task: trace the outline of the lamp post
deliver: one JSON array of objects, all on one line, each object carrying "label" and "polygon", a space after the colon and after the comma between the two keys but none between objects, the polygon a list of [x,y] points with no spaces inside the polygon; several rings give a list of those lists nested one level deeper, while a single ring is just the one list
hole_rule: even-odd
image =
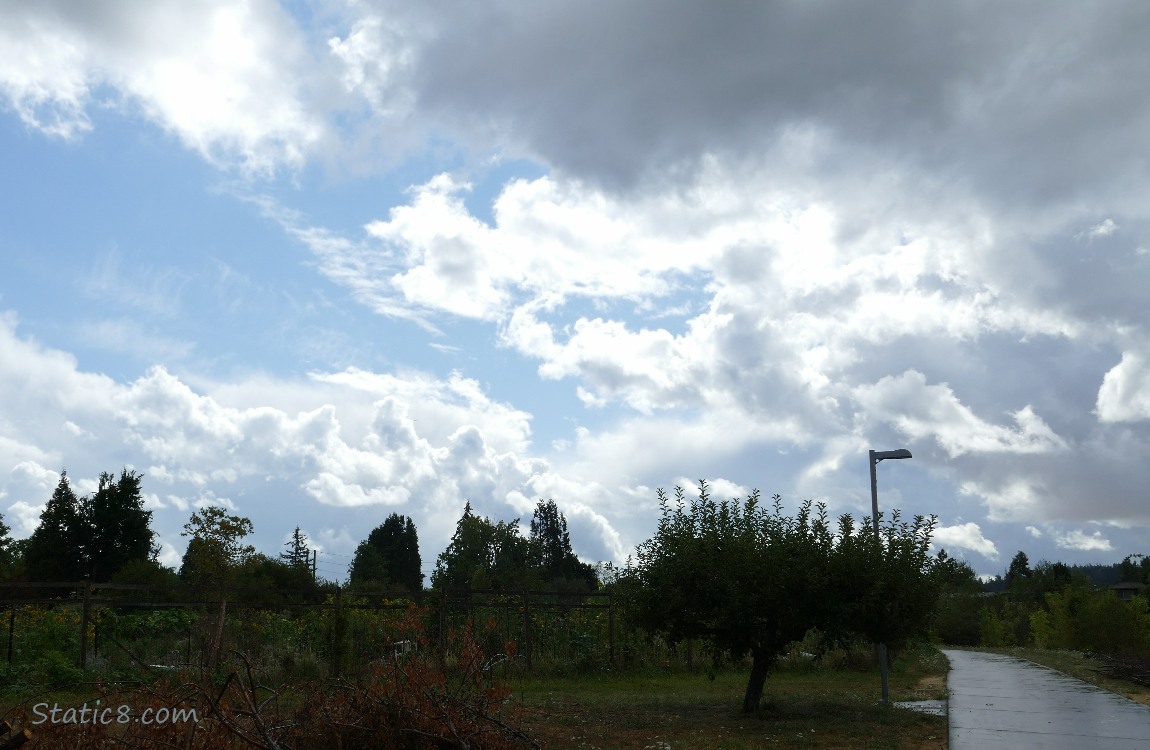
[{"label": "lamp post", "polygon": [[[872,507],[872,521],[876,542],[879,542],[879,527],[876,465],[880,462],[887,459],[908,459],[913,457],[908,449],[898,449],[891,451],[869,451],[870,478]],[[885,643],[878,643],[878,652],[881,680],[882,702],[889,702],[887,651]]]}]

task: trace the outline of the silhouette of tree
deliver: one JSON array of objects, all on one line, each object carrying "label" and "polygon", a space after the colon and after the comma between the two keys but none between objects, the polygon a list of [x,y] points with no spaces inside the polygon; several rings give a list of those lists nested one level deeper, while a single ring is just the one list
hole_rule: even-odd
[{"label": "silhouette of tree", "polygon": [[393,512],[381,525],[372,530],[365,541],[357,547],[354,558],[349,570],[349,581],[355,585],[398,586],[410,592],[420,592],[423,587],[423,580],[417,530],[412,519]]}]

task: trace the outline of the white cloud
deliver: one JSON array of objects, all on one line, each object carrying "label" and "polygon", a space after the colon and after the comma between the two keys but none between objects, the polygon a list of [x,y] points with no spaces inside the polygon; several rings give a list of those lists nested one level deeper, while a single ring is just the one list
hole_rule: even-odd
[{"label": "white cloud", "polygon": [[1091,228],[1086,234],[1091,238],[1106,237],[1112,235],[1118,229],[1118,225],[1111,219],[1108,218]]},{"label": "white cloud", "polygon": [[183,144],[215,164],[225,165],[236,159],[248,171],[271,173],[277,166],[300,167],[309,151],[324,137],[325,125],[306,105],[304,86],[310,61],[297,28],[277,3],[267,0],[239,3],[217,0],[192,4],[162,0],[141,5],[115,2],[74,3],[48,2],[34,4],[6,3],[0,30],[0,90],[27,125],[69,139],[92,128],[89,109],[107,104],[99,101],[109,88],[122,96],[125,109],[138,108],[146,118],[178,137]]},{"label": "white cloud", "polygon": [[970,550],[976,552],[993,561],[999,559],[999,552],[994,542],[986,538],[983,534],[979,524],[972,522],[951,526],[939,526],[935,529],[932,541],[937,546],[945,548],[958,548]]},{"label": "white cloud", "polygon": [[1132,422],[1150,419],[1150,360],[1140,351],[1127,351],[1122,354],[1121,361],[1106,373],[1098,390],[1096,405],[1096,412],[1100,421],[1113,423]]},{"label": "white cloud", "polygon": [[1034,526],[1026,526],[1025,529],[1032,537],[1037,538],[1042,538],[1044,535],[1041,530]]},{"label": "white cloud", "polygon": [[[15,468],[0,482],[17,534],[30,533],[59,473],[47,463],[66,464],[78,493],[92,491],[90,476],[119,465],[139,466],[148,480],[148,506],[155,509],[157,528],[169,535],[183,523],[189,510],[218,504],[260,520],[282,523],[282,514],[267,501],[269,477],[302,509],[305,500],[347,511],[367,507],[398,508],[421,519],[421,536],[433,547],[447,541],[456,508],[466,497],[502,516],[508,506],[550,491],[567,491],[578,486],[556,474],[547,462],[530,454],[530,415],[489,398],[475,381],[456,374],[441,380],[421,372],[386,374],[354,369],[313,375],[307,382],[257,381],[233,384],[214,396],[208,383],[200,393],[173,373],[157,367],[128,384],[80,373],[74,360],[18,337],[10,318],[0,329],[0,349],[8,354],[0,368],[0,387],[23,396],[20,404],[10,403],[2,427],[13,451],[1,457]],[[609,514],[609,496],[572,505],[573,511],[592,538],[582,540],[584,554],[619,553],[624,549]],[[37,418],[20,420],[17,411],[25,406]],[[53,444],[53,454],[34,449],[43,441]],[[293,412],[277,405],[295,404]]]},{"label": "white cloud", "polygon": [[903,434],[914,439],[934,438],[952,458],[969,453],[1044,453],[1064,451],[1069,447],[1028,405],[1012,414],[1016,427],[1012,428],[989,423],[976,416],[970,408],[961,403],[954,391],[946,384],[928,385],[922,373],[910,370],[897,377],[888,376],[871,385],[858,386],[854,392],[856,399],[875,418],[889,421]]},{"label": "white cloud", "polygon": [[1055,542],[1060,548],[1081,551],[1112,551],[1113,547],[1108,539],[1103,538],[1100,531],[1089,535],[1081,530],[1073,530],[1068,532],[1053,535]]}]

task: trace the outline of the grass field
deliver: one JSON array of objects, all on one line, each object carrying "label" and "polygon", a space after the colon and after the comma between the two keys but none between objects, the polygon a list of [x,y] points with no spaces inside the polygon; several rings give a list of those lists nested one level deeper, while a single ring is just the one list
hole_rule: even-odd
[{"label": "grass field", "polygon": [[[583,750],[615,748],[642,750],[732,750],[736,748],[810,748],[940,750],[947,747],[947,719],[880,704],[879,673],[794,667],[774,673],[767,681],[763,706],[756,715],[745,716],[740,710],[748,672],[734,669],[713,674],[673,667],[659,671],[596,671],[549,677],[518,675],[508,681],[514,691],[509,708],[520,714],[517,724],[547,750]],[[891,673],[891,699],[895,701],[945,698],[945,660],[937,651],[923,649]],[[92,696],[56,694],[62,704],[78,704]]]},{"label": "grass field", "polygon": [[[523,725],[527,732],[540,740],[545,750],[583,750],[615,748],[642,750],[730,750],[746,748],[939,749],[947,747],[947,719],[881,704],[879,673],[812,671],[783,671],[768,678],[763,708],[753,717],[739,713],[747,674],[734,671],[717,674],[713,682],[703,673],[645,674],[601,674],[546,679],[526,678],[517,683],[515,697],[524,711]],[[891,698],[896,701],[944,698],[945,660],[931,668],[908,670],[891,676]]]}]

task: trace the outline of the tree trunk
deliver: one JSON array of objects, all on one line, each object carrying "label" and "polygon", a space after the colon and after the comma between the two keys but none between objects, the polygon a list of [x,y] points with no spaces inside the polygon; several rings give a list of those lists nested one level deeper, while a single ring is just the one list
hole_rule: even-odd
[{"label": "tree trunk", "polygon": [[757,712],[762,697],[765,681],[769,673],[772,660],[772,655],[763,650],[756,649],[752,650],[753,660],[750,676],[748,681],[743,704],[743,713],[748,714]]}]

